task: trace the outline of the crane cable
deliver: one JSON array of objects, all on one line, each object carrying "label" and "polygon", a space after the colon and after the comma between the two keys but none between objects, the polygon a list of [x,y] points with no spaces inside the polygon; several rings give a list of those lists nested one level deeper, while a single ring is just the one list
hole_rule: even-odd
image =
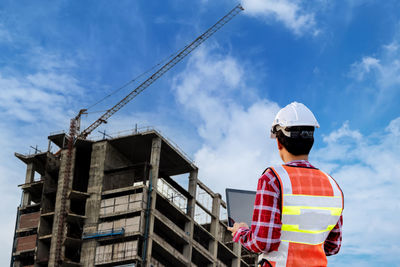
[{"label": "crane cable", "polygon": [[[162,60],[161,61],[150,68],[124,84],[107,95],[88,107],[87,110],[89,110],[105,100],[133,83],[139,79],[167,61],[178,54],[181,51],[187,47],[187,45],[184,46],[184,47],[178,50]],[[108,110],[100,110],[102,111],[98,111],[86,112],[86,114],[90,114],[103,112]]]}]

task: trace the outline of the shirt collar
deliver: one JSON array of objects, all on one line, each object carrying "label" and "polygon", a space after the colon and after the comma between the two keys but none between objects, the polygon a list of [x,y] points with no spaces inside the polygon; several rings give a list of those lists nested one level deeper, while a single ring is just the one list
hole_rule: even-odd
[{"label": "shirt collar", "polygon": [[291,161],[285,164],[285,165],[292,166],[296,166],[307,167],[316,168],[307,160],[294,160],[292,161]]}]

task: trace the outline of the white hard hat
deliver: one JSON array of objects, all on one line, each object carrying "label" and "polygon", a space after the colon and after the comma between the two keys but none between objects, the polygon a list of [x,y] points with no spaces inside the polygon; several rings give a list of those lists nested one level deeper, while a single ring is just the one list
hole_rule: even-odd
[{"label": "white hard hat", "polygon": [[288,105],[280,110],[277,114],[272,124],[271,133],[271,138],[276,138],[274,131],[275,126],[279,126],[284,129],[284,128],[294,126],[311,126],[319,128],[319,125],[314,115],[303,103],[293,102]]}]

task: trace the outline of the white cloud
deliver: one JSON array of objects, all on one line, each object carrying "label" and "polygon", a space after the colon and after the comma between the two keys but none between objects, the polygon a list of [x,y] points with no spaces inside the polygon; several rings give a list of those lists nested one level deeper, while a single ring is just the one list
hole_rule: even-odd
[{"label": "white cloud", "polygon": [[361,132],[352,130],[349,127],[349,123],[347,122],[345,122],[341,128],[336,131],[331,133],[327,136],[324,137],[323,140],[328,143],[333,142],[335,142],[341,138],[346,137],[350,137],[358,141],[359,140],[362,138]]},{"label": "white cloud", "polygon": [[399,137],[400,135],[400,116],[399,118],[392,120],[388,126],[385,130],[395,137]]},{"label": "white cloud", "polygon": [[391,121],[385,132],[372,133],[369,137],[362,135],[359,131],[351,129],[346,122],[342,127],[324,138],[325,147],[315,152],[313,157],[320,167],[331,163],[330,172],[339,183],[344,191],[345,197],[344,226],[344,240],[342,253],[349,255],[376,255],[377,259],[394,258],[393,253],[400,250],[397,240],[400,238],[400,232],[396,230],[400,221],[399,209],[400,197],[397,191],[400,186],[400,156],[398,152],[400,148],[400,117]]},{"label": "white cloud", "polygon": [[[66,113],[64,109],[68,102],[68,97],[74,95],[73,91],[67,90],[70,88],[79,88],[73,78],[66,75],[60,75],[44,73],[39,73],[32,76],[18,78],[12,77],[3,77],[0,73],[0,86],[1,90],[0,97],[1,104],[0,113],[7,117],[30,123],[34,123],[38,121],[44,121],[48,122],[52,121],[56,122],[61,120],[65,121]],[[48,87],[52,81],[56,81],[58,76],[63,84],[59,84],[53,88]],[[57,92],[61,88],[66,89],[61,92]],[[43,82],[40,84],[40,79]],[[56,88],[56,91],[51,91]]]},{"label": "white cloud", "polygon": [[263,18],[268,19],[272,18],[284,24],[288,28],[298,35],[304,34],[306,32],[310,32],[315,35],[318,35],[320,31],[316,28],[315,15],[313,12],[306,11],[303,5],[302,1],[290,0],[242,0],[242,4],[245,9],[245,12],[250,15]]},{"label": "white cloud", "polygon": [[12,42],[13,39],[10,33],[5,27],[4,25],[0,23],[0,43],[7,43]]},{"label": "white cloud", "polygon": [[257,179],[266,166],[267,162],[279,162],[274,141],[268,137],[268,127],[279,108],[277,104],[266,100],[256,100],[249,108],[242,105],[241,94],[249,93],[252,89],[247,86],[245,80],[245,72],[240,63],[230,56],[223,56],[203,48],[199,50],[190,58],[186,69],[174,79],[174,87],[178,101],[190,115],[197,118],[195,124],[199,134],[203,141],[201,148],[195,154],[195,160],[199,168],[200,179],[217,191],[222,193],[226,187],[246,188],[255,190]]},{"label": "white cloud", "polygon": [[390,52],[394,52],[398,51],[399,47],[398,43],[397,42],[393,42],[387,45],[384,45],[383,47]]},{"label": "white cloud", "polygon": [[359,82],[367,82],[370,86],[370,81],[377,88],[376,93],[378,100],[382,101],[392,97],[392,94],[398,92],[398,88],[400,85],[400,51],[397,40],[393,40],[395,41],[383,46],[380,53],[375,56],[365,56],[359,61],[352,64],[351,67],[350,75]]},{"label": "white cloud", "polygon": [[34,66],[36,70],[40,71],[55,72],[53,71],[62,72],[66,72],[77,67],[75,60],[79,59],[83,56],[79,53],[75,52],[73,56],[69,57],[67,55],[63,55],[63,56],[58,53],[44,50],[42,47],[38,47],[36,46],[29,50],[27,54],[27,60],[30,65]]},{"label": "white cloud", "polygon": [[61,73],[60,74],[52,72],[41,72],[26,76],[26,78],[34,87],[41,88],[52,91],[56,91],[65,94],[78,93],[82,93],[82,88],[79,87],[77,79],[70,75]]},{"label": "white cloud", "polygon": [[368,57],[363,57],[361,61],[359,62],[353,63],[352,66],[353,75],[360,81],[364,79],[365,75],[370,73],[371,71],[375,70],[379,71],[383,68],[382,67],[380,63],[380,60],[373,57],[367,56]]},{"label": "white cloud", "polygon": [[[71,65],[70,60],[63,60],[55,55],[41,52],[38,54],[32,54],[29,59],[34,66],[33,73],[21,74],[15,71],[0,69],[0,114],[8,121],[15,123],[18,121],[22,121],[26,123],[49,122],[55,123],[59,128],[62,123],[68,122],[68,118],[71,115],[68,109],[68,105],[72,103],[74,96],[82,96],[84,89],[80,87],[79,82],[70,72]],[[64,65],[65,69],[60,68]]]}]

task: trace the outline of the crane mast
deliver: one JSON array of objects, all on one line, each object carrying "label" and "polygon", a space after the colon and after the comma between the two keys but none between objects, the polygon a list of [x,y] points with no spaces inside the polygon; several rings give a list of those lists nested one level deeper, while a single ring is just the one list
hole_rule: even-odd
[{"label": "crane mast", "polygon": [[115,105],[109,109],[101,116],[89,126],[80,133],[79,132],[81,115],[86,113],[86,109],[80,110],[78,115],[71,119],[67,146],[68,150],[66,156],[66,167],[64,173],[64,178],[63,183],[59,218],[58,223],[55,262],[57,266],[61,266],[63,260],[61,256],[62,246],[62,240],[65,233],[65,223],[67,214],[66,205],[69,185],[71,177],[71,172],[73,153],[72,153],[75,141],[78,138],[85,139],[98,127],[103,123],[106,123],[109,118],[152,84],[183,59],[211,36],[244,9],[239,3],[238,5],[229,12],[190,44],[181,50],[169,61],[161,67],[154,73]]}]

